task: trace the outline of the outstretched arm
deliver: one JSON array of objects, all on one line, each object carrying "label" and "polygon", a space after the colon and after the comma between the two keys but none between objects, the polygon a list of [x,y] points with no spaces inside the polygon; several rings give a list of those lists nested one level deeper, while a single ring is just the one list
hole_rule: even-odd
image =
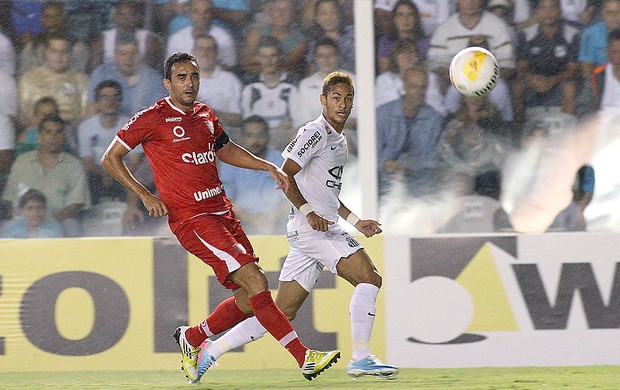
[{"label": "outstretched arm", "polygon": [[348,222],[367,237],[371,237],[382,232],[382,230],[380,227],[380,223],[374,220],[368,219],[362,220],[356,215],[352,212],[340,201],[340,205],[338,211],[339,216],[346,220]]},{"label": "outstretched arm", "polygon": [[119,142],[115,138],[102,157],[101,163],[104,169],[131,192],[137,195],[141,200],[150,215],[158,217],[167,215],[168,211],[166,206],[159,198],[154,195],[135,178],[124,163],[123,158],[129,151]]},{"label": "outstretched arm", "polygon": [[286,193],[289,187],[289,178],[281,169],[274,164],[256,156],[237,144],[230,140],[222,147],[216,151],[216,155],[222,162],[242,168],[267,171],[277,183],[276,189],[281,189]]}]

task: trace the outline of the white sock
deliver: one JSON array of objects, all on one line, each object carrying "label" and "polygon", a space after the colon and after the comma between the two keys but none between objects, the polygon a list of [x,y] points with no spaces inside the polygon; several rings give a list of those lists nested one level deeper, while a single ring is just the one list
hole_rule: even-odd
[{"label": "white sock", "polygon": [[365,283],[361,283],[356,286],[352,296],[350,304],[351,330],[353,342],[352,347],[352,356],[353,360],[358,360],[370,355],[369,342],[374,322],[376,311],[375,305],[379,288],[371,284]]},{"label": "white sock", "polygon": [[255,317],[250,317],[235,326],[218,339],[207,345],[207,352],[210,354],[216,359],[225,353],[231,350],[242,346],[262,337],[267,331]]}]

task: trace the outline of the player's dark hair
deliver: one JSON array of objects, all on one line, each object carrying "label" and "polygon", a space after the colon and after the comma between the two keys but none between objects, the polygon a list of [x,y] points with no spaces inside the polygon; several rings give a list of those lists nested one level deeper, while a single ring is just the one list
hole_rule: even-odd
[{"label": "player's dark hair", "polygon": [[18,209],[23,209],[26,204],[31,201],[38,201],[42,203],[45,209],[47,205],[46,197],[43,193],[35,189],[30,189],[22,195],[19,199],[18,204]]},{"label": "player's dark hair", "polygon": [[192,55],[188,53],[184,52],[177,52],[167,57],[164,63],[164,78],[170,80],[172,76],[172,69],[173,65],[177,63],[188,62],[193,62],[197,65],[196,58]]},{"label": "player's dark hair", "polygon": [[326,76],[323,82],[322,93],[323,95],[327,95],[330,91],[333,86],[339,83],[344,83],[342,84],[348,85],[354,92],[354,86],[353,81],[349,75],[345,73],[338,71],[334,71],[336,72],[332,72]]},{"label": "player's dark hair", "polygon": [[336,41],[333,39],[329,37],[321,37],[316,43],[314,49],[314,53],[315,57],[318,47],[323,46],[330,46],[335,49],[338,55],[340,55],[340,49]]},{"label": "player's dark hair", "polygon": [[99,99],[99,93],[105,88],[113,88],[117,90],[119,94],[119,98],[122,97],[122,87],[120,83],[114,80],[107,79],[109,80],[104,80],[97,84],[95,88],[95,99]]}]

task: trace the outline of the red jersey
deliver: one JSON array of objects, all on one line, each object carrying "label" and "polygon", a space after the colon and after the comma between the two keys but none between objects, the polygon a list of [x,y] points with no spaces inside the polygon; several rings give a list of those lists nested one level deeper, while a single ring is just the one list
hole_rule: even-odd
[{"label": "red jersey", "polygon": [[168,97],[160,100],[150,107],[137,113],[117,133],[116,137],[129,151],[141,143],[152,169],[159,196],[168,208],[170,226],[173,231],[181,223],[200,214],[211,213],[219,213],[230,210],[232,206],[226,195],[218,174],[216,163],[216,140],[224,133],[216,115],[210,107],[200,102],[195,102],[193,113],[186,113],[173,105]]}]

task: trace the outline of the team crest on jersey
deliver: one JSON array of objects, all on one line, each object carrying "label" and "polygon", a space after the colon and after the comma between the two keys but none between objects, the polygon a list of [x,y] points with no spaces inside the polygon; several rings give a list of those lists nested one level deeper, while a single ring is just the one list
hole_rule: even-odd
[{"label": "team crest on jersey", "polygon": [[214,126],[212,121],[206,121],[204,122],[205,124],[209,129],[212,135],[214,135]]},{"label": "team crest on jersey", "polygon": [[346,237],[347,244],[351,247],[356,247],[361,245],[356,239],[350,236]]},{"label": "team crest on jersey", "polygon": [[325,125],[325,129],[327,133],[327,134],[331,134],[331,129],[330,131],[329,126]]}]

